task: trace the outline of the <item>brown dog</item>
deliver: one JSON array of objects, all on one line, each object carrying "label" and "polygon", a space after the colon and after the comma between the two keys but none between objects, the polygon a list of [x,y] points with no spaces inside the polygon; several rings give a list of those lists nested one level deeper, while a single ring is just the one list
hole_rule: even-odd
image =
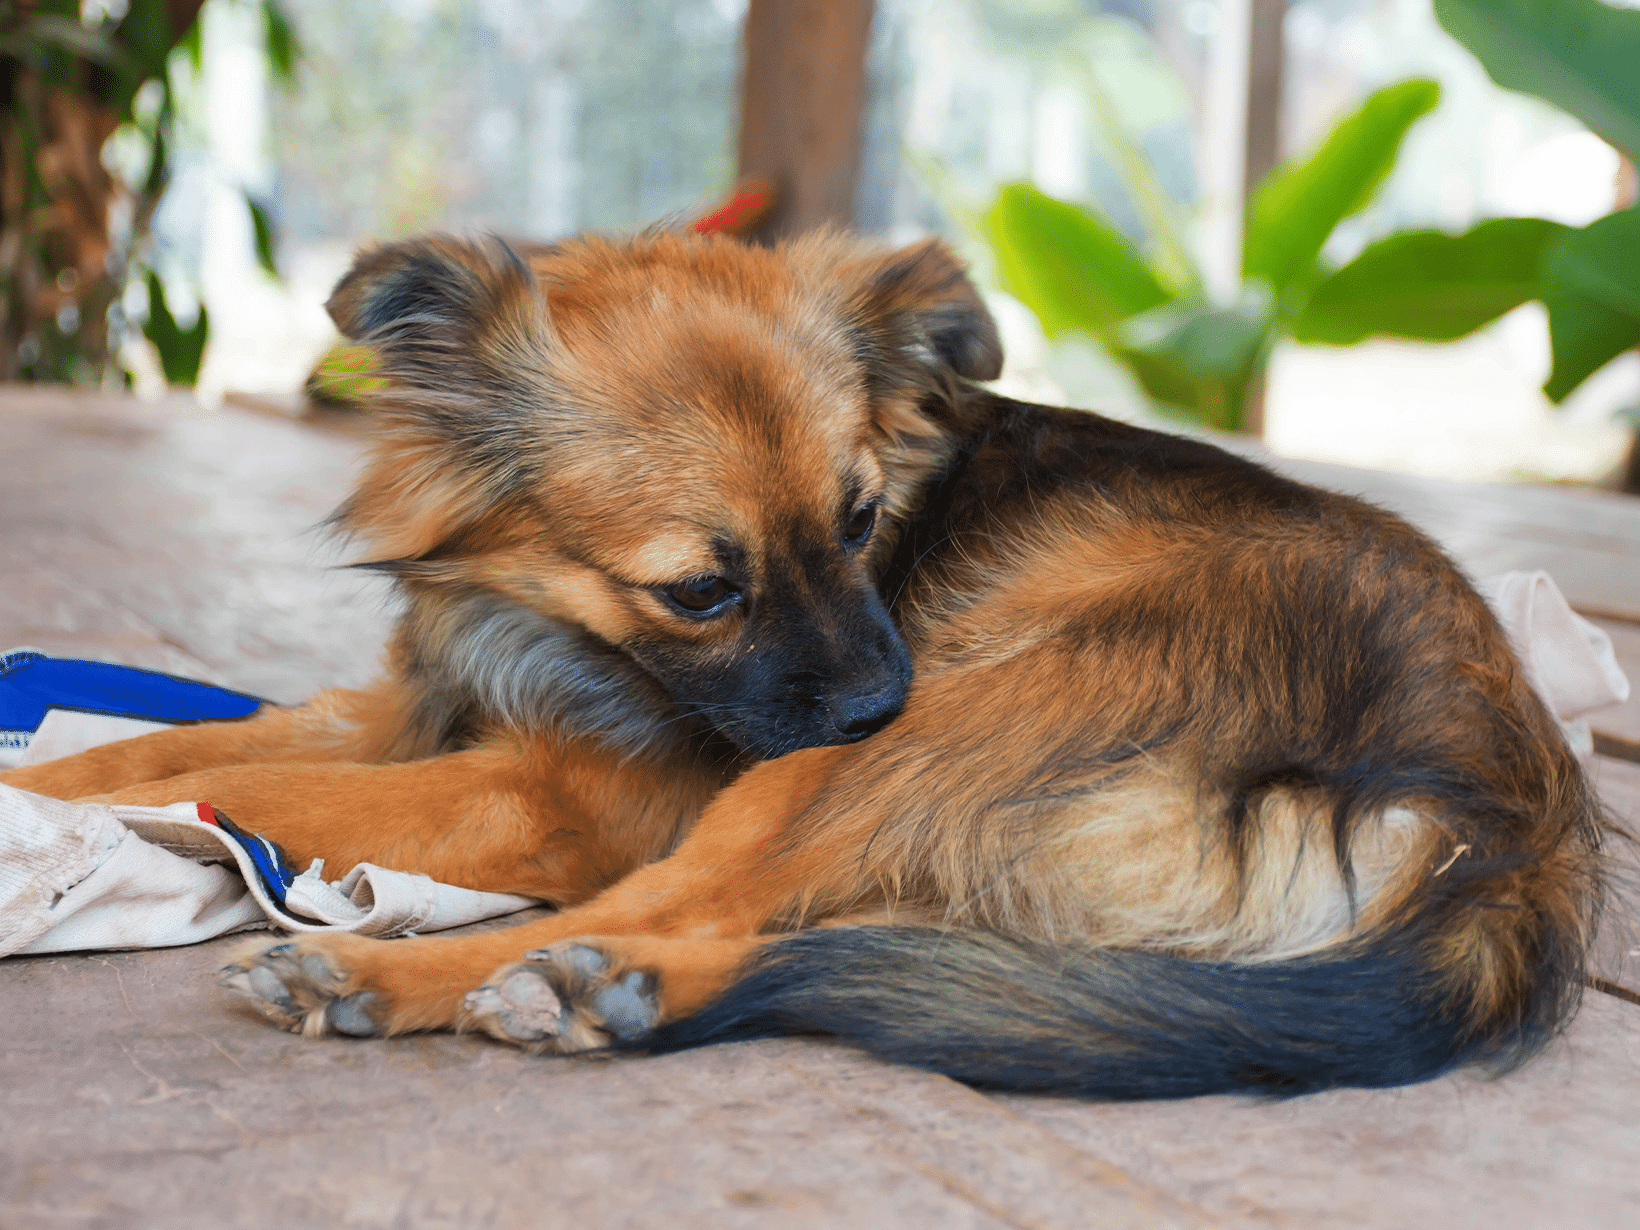
[{"label": "brown dog", "polygon": [[1601,814],[1588,785],[1483,604],[1449,560],[1403,522],[1356,501],[1296,484],[1207,445],[995,396],[974,385],[1001,367],[995,329],[957,263],[937,242],[889,254],[821,234],[775,250],[660,232],[624,244],[588,239],[530,251],[436,239],[383,247],[362,258],[330,303],[343,332],[376,348],[387,380],[373,462],[336,520],[399,585],[406,603],[383,682],[235,724],[175,729],[6,776],[28,790],[147,803],[201,798],[335,873],[366,859],[478,888],[532,894],[566,907],[548,920],[474,936],[382,942],[337,935],[259,944],[228,978],[291,1029],[364,1034],[466,1026],[540,1050],[661,1049],[780,1031],[831,1031],[892,1057],[990,1086],[1133,1097],[1405,1083],[1471,1060],[1507,1066],[1553,1035],[1575,1006],[1598,896]]}]

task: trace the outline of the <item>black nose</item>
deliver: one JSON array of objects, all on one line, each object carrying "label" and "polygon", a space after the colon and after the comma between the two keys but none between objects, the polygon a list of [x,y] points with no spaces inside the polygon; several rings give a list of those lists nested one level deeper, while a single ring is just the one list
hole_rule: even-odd
[{"label": "black nose", "polygon": [[905,689],[897,684],[871,691],[848,694],[834,698],[829,707],[831,719],[837,731],[851,741],[861,739],[881,729],[900,714],[905,700]]}]

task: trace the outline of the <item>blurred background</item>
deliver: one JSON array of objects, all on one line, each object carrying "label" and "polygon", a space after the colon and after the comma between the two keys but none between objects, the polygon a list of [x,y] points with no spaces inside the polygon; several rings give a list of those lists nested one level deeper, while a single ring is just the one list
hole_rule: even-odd
[{"label": "blurred background", "polygon": [[1583,65],[1591,89],[1552,104],[1553,30],[1538,63],[1508,61],[1539,9],[1569,20],[1620,21],[1600,54],[1619,55],[1640,10],[1601,0],[748,0],[42,0],[0,4],[4,29],[3,232],[6,376],[159,392],[185,383],[203,400],[294,395],[336,338],[321,304],[359,244],[437,228],[545,239],[590,227],[615,232],[700,214],[747,176],[769,179],[779,198],[761,238],[830,218],[898,243],[941,232],[962,248],[1004,329],[1009,392],[1177,426],[1259,432],[1278,453],[1449,477],[1623,483],[1640,414],[1640,310],[1626,317],[1626,293],[1640,302],[1640,268],[1613,292],[1576,273],[1625,236],[1634,178],[1623,112],[1640,129],[1640,72]]}]

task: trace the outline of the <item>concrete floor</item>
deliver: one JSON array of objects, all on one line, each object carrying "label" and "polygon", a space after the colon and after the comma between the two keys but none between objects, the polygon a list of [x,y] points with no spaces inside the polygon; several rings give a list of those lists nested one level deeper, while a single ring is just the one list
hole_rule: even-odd
[{"label": "concrete floor", "polygon": [[[19,958],[0,961],[0,1230],[87,1227],[898,1227],[1254,1226],[1628,1229],[1640,1223],[1640,1006],[1593,991],[1565,1038],[1526,1069],[1494,1082],[1463,1074],[1401,1091],[1331,1093],[1275,1105],[1225,1097],[1137,1107],[983,1095],[941,1078],[894,1068],[821,1040],[737,1044],[651,1060],[532,1059],[482,1039],[436,1035],[381,1041],[306,1041],[278,1032],[213,985],[233,939],[176,950]],[[354,439],[229,409],[215,414],[44,391],[0,391],[0,649],[21,644],[188,673],[292,701],[319,684],[363,679],[390,618],[377,582],[323,569],[322,539],[304,533],[341,497],[360,446]],[[1479,574],[1519,566],[1547,566],[1577,603],[1604,611],[1640,670],[1640,503],[1555,491],[1469,487],[1314,467],[1305,474],[1372,495],[1423,522]],[[1603,759],[1597,777],[1614,809],[1640,822],[1640,765]],[[1605,972],[1636,986],[1620,959],[1630,942],[1608,935]],[[1634,704],[1601,716],[1605,730],[1640,729]]]}]

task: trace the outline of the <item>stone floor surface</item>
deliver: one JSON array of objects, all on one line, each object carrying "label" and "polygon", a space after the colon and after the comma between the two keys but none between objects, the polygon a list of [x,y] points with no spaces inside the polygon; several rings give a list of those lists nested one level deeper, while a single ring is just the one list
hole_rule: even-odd
[{"label": "stone floor surface", "polygon": [[[1275,1104],[1223,1097],[1128,1107],[981,1094],[939,1077],[894,1068],[820,1040],[761,1042],[623,1062],[532,1059],[482,1039],[448,1036],[308,1042],[277,1031],[216,988],[212,976],[238,939],[173,950],[20,958],[0,962],[0,1230],[76,1227],[370,1228],[679,1227],[1262,1227],[1629,1230],[1640,1224],[1640,1005],[1593,991],[1566,1036],[1531,1066],[1496,1081],[1465,1074],[1394,1092],[1346,1091]],[[356,438],[229,409],[214,413],[40,390],[0,390],[0,649],[20,644],[197,675],[291,702],[318,685],[367,678],[391,617],[380,582],[325,568],[340,557],[313,529],[342,496],[361,447]],[[1546,567],[1581,608],[1599,613],[1640,681],[1640,502],[1558,490],[1468,486],[1283,462],[1299,476],[1368,495],[1422,523],[1479,576],[1511,567]],[[1602,758],[1596,778],[1616,813],[1640,823],[1640,764]],[[1602,968],[1631,987],[1627,936],[1611,933]],[[1640,728],[1634,701],[1599,717],[1614,738]]]}]

